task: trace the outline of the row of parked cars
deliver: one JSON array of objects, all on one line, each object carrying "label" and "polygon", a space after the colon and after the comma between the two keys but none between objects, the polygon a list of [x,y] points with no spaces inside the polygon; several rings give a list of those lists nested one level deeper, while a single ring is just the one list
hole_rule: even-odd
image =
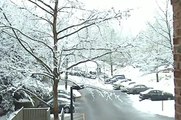
[{"label": "row of parked cars", "polygon": [[[66,90],[58,90],[58,101],[59,109],[59,113],[61,112],[62,108],[64,109],[64,113],[69,113],[71,112],[70,99],[71,99],[70,92]],[[53,96],[50,96],[49,99],[45,99],[46,103],[46,104],[42,102],[37,106],[39,107],[50,107],[50,112],[53,113]],[[75,95],[75,94],[71,97],[73,97],[73,102],[75,102],[75,100],[77,97],[81,97],[79,95]],[[72,111],[75,112],[75,107],[73,103],[73,107]]]},{"label": "row of parked cars", "polygon": [[[62,89],[58,90],[58,102],[59,108],[59,112],[60,114],[63,107],[64,113],[66,113],[75,112],[75,107],[74,103],[76,100],[76,99],[81,97],[81,93],[78,90],[74,89],[73,89],[72,93],[73,107],[71,111],[71,103],[70,105],[71,98],[70,87],[68,84],[67,89],[68,90]],[[40,103],[38,107],[50,107],[50,112],[53,113],[53,92],[49,94],[52,96],[48,97],[50,99],[43,99],[46,101],[46,105],[45,103]],[[63,85],[59,88],[63,88],[65,86]]]},{"label": "row of parked cars", "polygon": [[114,90],[120,90],[122,92],[129,94],[138,94],[139,96],[140,101],[147,99],[149,99],[153,101],[168,100],[172,100],[174,99],[174,95],[171,93],[164,91],[165,90],[156,89],[152,87],[150,87],[144,84],[139,83],[135,83],[137,82],[130,80],[132,79],[126,79],[124,75],[117,75],[105,81],[105,84],[112,84]]},{"label": "row of parked cars", "polygon": [[92,71],[86,72],[88,71],[76,70],[72,70],[68,72],[69,75],[76,76],[83,77],[91,79],[96,79],[97,77],[97,73]]},{"label": "row of parked cars", "polygon": [[[14,101],[15,109],[16,110],[20,109],[22,107],[35,107],[39,108],[50,107],[50,113],[53,113],[53,104],[54,100],[53,96],[53,92],[50,92],[50,93],[41,99],[44,101],[34,100],[36,99],[32,98],[36,103],[33,103],[32,105],[32,101],[31,101],[27,98],[24,96],[20,97]],[[71,98],[70,89],[64,90],[66,89],[60,89],[62,90],[58,90],[58,102],[59,112],[60,114],[63,107],[64,113],[70,113],[71,111],[71,103],[70,105]],[[79,91],[75,90],[73,90],[73,97],[72,95],[73,102],[73,106],[72,111],[75,112],[75,108],[74,103],[77,98],[81,97],[81,95]]]},{"label": "row of parked cars", "polygon": [[125,78],[125,75],[116,75],[110,78],[108,78],[103,82],[106,84],[120,83],[123,82],[131,81],[131,79],[129,79]]}]

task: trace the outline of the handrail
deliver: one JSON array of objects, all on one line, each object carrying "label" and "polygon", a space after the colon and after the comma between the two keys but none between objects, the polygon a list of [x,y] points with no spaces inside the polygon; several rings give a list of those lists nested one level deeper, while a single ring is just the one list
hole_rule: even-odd
[{"label": "handrail", "polygon": [[62,107],[61,114],[61,120],[64,120],[64,109]]}]

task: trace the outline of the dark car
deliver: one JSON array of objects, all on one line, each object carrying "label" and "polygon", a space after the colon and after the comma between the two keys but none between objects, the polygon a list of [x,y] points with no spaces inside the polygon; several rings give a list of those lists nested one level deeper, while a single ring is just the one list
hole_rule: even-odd
[{"label": "dark car", "polygon": [[146,85],[139,84],[137,85],[132,86],[134,87],[128,88],[127,89],[126,93],[129,94],[139,94],[141,92],[145,91],[149,89],[151,89],[151,87],[147,87]]},{"label": "dark car", "polygon": [[141,101],[147,99],[149,99],[153,101],[168,100],[173,100],[174,99],[174,95],[172,93],[166,92],[165,92],[161,90],[152,89],[151,91],[151,89],[144,92],[141,92],[139,96],[140,100]]},{"label": "dark car", "polygon": [[[64,113],[70,113],[71,112],[70,101],[69,99],[63,98],[58,98],[59,112],[60,114],[63,107],[64,111]],[[50,107],[50,113],[53,113],[53,99],[49,100],[47,103],[47,104],[42,103],[37,107]],[[75,112],[75,109],[73,105],[73,112]]]},{"label": "dark car", "polygon": [[125,77],[125,75],[116,75],[111,78],[105,80],[105,84],[112,84],[117,81],[122,79],[123,80],[127,79]]}]

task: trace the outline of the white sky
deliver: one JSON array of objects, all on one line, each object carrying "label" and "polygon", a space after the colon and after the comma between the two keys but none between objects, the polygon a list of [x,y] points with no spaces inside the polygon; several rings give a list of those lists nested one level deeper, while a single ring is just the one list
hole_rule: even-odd
[{"label": "white sky", "polygon": [[111,9],[109,8],[113,7],[119,10],[133,9],[133,11],[131,13],[131,17],[127,19],[128,20],[122,22],[122,28],[117,28],[122,30],[123,29],[126,33],[130,33],[137,34],[140,30],[145,28],[145,23],[151,20],[153,17],[155,13],[155,9],[157,5],[156,4],[155,0],[83,0],[81,1],[86,1],[86,7],[90,8],[101,9]]},{"label": "white sky", "polygon": [[[109,9],[113,7],[118,10],[125,11],[123,10],[132,9],[134,10],[131,13],[131,17],[126,20],[127,21],[122,21],[121,28],[119,25],[118,30],[119,30],[123,31],[127,33],[130,33],[137,34],[140,30],[145,28],[145,23],[151,20],[153,17],[155,13],[155,8],[157,7],[156,2],[160,2],[161,1],[153,0],[79,0],[84,3],[87,8],[93,9],[91,8],[98,9]],[[12,0],[15,1],[20,1],[18,0]]]}]

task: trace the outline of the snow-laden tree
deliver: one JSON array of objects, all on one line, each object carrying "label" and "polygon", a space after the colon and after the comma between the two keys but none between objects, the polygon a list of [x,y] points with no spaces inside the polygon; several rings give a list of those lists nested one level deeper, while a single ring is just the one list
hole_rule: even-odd
[{"label": "snow-laden tree", "polygon": [[[69,69],[79,64],[84,62],[93,60],[101,57],[111,53],[117,50],[117,47],[111,51],[106,51],[100,54],[93,56],[84,56],[83,53],[84,51],[79,50],[84,48],[78,46],[87,39],[87,34],[81,35],[85,38],[83,42],[80,38],[80,33],[87,29],[91,27],[99,27],[99,24],[108,22],[110,20],[115,20],[114,22],[121,20],[123,17],[127,16],[128,11],[122,12],[118,11],[118,12],[113,9],[107,11],[87,10],[84,8],[82,3],[78,1],[64,0],[25,0],[17,3],[16,0],[13,5],[12,2],[6,1],[1,1],[1,8],[0,6],[1,13],[1,17],[3,20],[0,25],[2,33],[6,35],[5,39],[7,40],[7,36],[20,44],[19,50],[26,51],[26,53],[23,52],[25,62],[26,61],[31,62],[28,67],[31,72],[35,70],[36,75],[40,75],[45,76],[51,80],[53,84],[52,86],[53,90],[54,106],[54,119],[57,120],[59,119],[58,114],[58,105],[57,94],[58,84],[61,79],[62,81],[61,74],[65,72]],[[73,64],[65,68],[63,66],[67,57],[68,59],[71,55],[75,56],[79,56],[79,59]],[[35,69],[31,68],[35,66]]]},{"label": "snow-laden tree", "polygon": [[[16,26],[16,29],[23,31],[26,35],[34,33],[33,29],[35,29],[36,31],[37,22],[31,21],[27,22],[28,18],[33,19],[35,19],[33,15],[26,12],[21,8],[20,8],[15,4],[10,1],[6,1],[4,0],[0,1],[0,15],[1,19],[0,24],[1,27],[0,32],[0,70],[1,68],[0,77],[0,84],[1,90],[0,94],[3,98],[3,105],[1,106],[7,113],[7,111],[12,109],[13,101],[14,100],[9,98],[12,98],[16,91],[18,92],[18,90],[13,89],[13,91],[11,88],[20,85],[24,86],[27,88],[31,88],[34,84],[31,83],[36,83],[35,79],[36,80],[42,80],[42,76],[38,77],[39,76],[34,77],[33,74],[41,71],[43,69],[41,65],[25,50],[23,48],[18,42],[15,38],[15,36],[4,26],[9,26],[9,25],[3,15],[3,13],[6,13],[6,15],[11,21],[12,26]],[[39,45],[32,42],[26,43],[26,39],[25,39],[21,41],[27,46],[28,49],[29,45],[34,46],[34,49],[31,50],[35,53],[39,52],[41,53],[40,57],[43,58],[48,53],[43,53],[41,49],[43,49],[43,47],[38,49]],[[41,37],[41,34],[38,35],[36,34],[33,35],[37,37]],[[36,92],[37,91],[33,88],[32,87],[32,92]],[[37,86],[41,86],[40,84]]]},{"label": "snow-laden tree", "polygon": [[172,65],[173,67],[173,51],[172,28],[173,30],[172,21],[172,13],[171,6],[168,0],[164,1],[161,1],[165,3],[163,4],[162,2],[162,6],[158,2],[158,8],[156,16],[154,17],[154,21],[152,22],[148,22],[147,26],[144,31],[140,32],[140,34],[138,35],[134,45],[135,46],[133,49],[132,56],[134,59],[136,67],[137,66],[141,67],[143,71],[144,70],[150,72],[159,72],[158,69],[160,66],[164,66],[166,67]]},{"label": "snow-laden tree", "polygon": [[[83,42],[80,44],[78,45],[85,49],[81,49],[85,52],[82,55],[85,57],[98,55],[99,54],[103,52],[110,52],[110,54],[108,54],[98,59],[101,60],[109,64],[111,65],[109,66],[118,65],[124,66],[128,64],[129,64],[129,60],[126,59],[129,59],[129,48],[132,47],[132,43],[131,39],[133,38],[123,37],[122,33],[118,30],[117,30],[108,24],[103,24],[105,25],[99,25],[99,27],[97,28],[88,28],[90,29],[86,30],[86,33],[84,34],[89,33],[87,38],[85,41],[85,39],[81,37]],[[113,76],[113,69],[115,69],[111,67],[111,73]],[[100,33],[100,35],[99,36],[95,36],[96,33]],[[85,51],[86,50],[88,51]]]}]

